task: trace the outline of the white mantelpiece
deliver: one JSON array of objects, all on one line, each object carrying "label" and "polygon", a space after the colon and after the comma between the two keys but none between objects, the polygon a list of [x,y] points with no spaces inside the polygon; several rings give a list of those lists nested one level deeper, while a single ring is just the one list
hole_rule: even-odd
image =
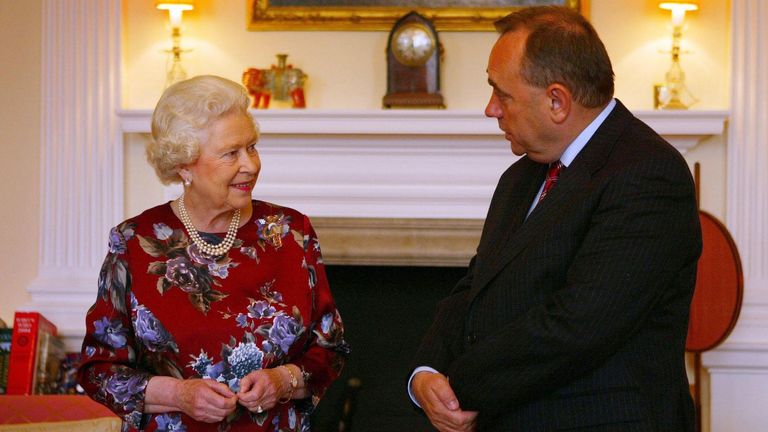
[{"label": "white mantelpiece", "polygon": [[[490,199],[500,174],[516,159],[499,130],[495,120],[486,118],[479,111],[430,110],[329,111],[325,110],[260,110],[252,112],[261,125],[260,153],[262,160],[262,171],[254,193],[258,198],[298,208],[310,215],[323,241],[325,262],[336,264],[423,265],[466,265],[475,250]],[[644,111],[637,114],[666,137],[683,153],[707,137],[723,133],[727,111]],[[148,133],[151,111],[120,111],[122,128],[127,133]],[[179,187],[168,187],[165,199],[173,199],[181,192]]]},{"label": "white mantelpiece", "polygon": [[[263,159],[263,169],[256,192],[260,198],[298,207],[314,217],[470,219],[483,219],[494,188],[499,176],[515,159],[495,120],[484,117],[480,111],[429,110],[329,111],[325,110],[261,110],[252,112],[261,125],[260,151]],[[693,111],[641,111],[635,113],[684,153],[709,136],[723,134],[727,111]],[[123,131],[127,133],[149,133],[151,111],[147,110],[119,111]]]}]

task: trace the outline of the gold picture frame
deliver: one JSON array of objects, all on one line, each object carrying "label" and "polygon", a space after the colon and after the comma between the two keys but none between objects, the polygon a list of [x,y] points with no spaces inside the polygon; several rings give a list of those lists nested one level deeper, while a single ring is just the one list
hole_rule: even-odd
[{"label": "gold picture frame", "polygon": [[[337,5],[329,6],[334,1],[293,0],[287,1],[291,6],[273,4],[277,0],[248,0],[248,30],[257,31],[313,31],[318,30],[333,31],[337,30],[354,31],[388,31],[398,19],[413,9],[430,20],[438,31],[493,31],[493,22],[509,13],[513,10],[524,6],[494,7],[476,6],[467,6],[467,0],[443,0],[441,3],[451,5],[446,7],[422,7],[414,6],[419,1],[392,0],[393,6],[365,6],[366,1],[354,1],[355,6],[345,6],[349,1],[337,1]],[[589,0],[539,0],[538,4],[566,5],[579,10],[582,14],[587,15]],[[369,0],[368,4],[380,4],[381,0]],[[511,3],[522,0],[510,0]]]}]

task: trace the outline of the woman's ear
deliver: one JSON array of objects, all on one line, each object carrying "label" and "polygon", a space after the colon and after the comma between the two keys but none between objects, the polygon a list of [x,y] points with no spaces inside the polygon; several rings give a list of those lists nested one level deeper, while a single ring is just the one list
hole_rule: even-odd
[{"label": "woman's ear", "polygon": [[182,179],[184,185],[187,186],[191,185],[192,181],[192,175],[188,168],[185,166],[178,168],[178,173],[179,175]]},{"label": "woman's ear", "polygon": [[559,83],[555,83],[548,86],[546,94],[550,101],[550,116],[553,122],[557,124],[563,123],[568,117],[570,113],[572,105],[572,94],[566,87]]}]

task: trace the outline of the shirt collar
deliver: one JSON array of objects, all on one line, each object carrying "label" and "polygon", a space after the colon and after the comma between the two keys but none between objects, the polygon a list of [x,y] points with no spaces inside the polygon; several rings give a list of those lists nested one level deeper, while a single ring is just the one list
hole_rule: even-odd
[{"label": "shirt collar", "polygon": [[616,105],[616,100],[612,99],[609,103],[593,121],[571,142],[559,159],[562,164],[566,167],[570,165],[579,153],[585,146]]}]

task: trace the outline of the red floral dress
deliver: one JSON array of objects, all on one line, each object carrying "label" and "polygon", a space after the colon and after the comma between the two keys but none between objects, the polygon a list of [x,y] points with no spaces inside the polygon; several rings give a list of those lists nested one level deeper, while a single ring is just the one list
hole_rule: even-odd
[{"label": "red floral dress", "polygon": [[[295,210],[254,200],[252,219],[238,230],[234,246],[223,256],[211,256],[199,250],[190,239],[168,203],[158,206],[122,223],[110,231],[109,250],[99,275],[97,300],[87,313],[79,381],[92,398],[110,408],[123,419],[123,430],[168,431],[310,431],[309,415],[331,382],[338,377],[349,349],[343,338],[343,326],[329,289],[317,237],[307,217]],[[293,400],[260,414],[250,413],[241,406],[220,424],[200,423],[182,413],[143,414],[145,387],[153,375],[213,379],[225,383],[236,393],[241,378],[255,370],[292,362],[301,368],[311,396],[303,400]],[[223,235],[200,233],[208,243],[218,243]]]}]

